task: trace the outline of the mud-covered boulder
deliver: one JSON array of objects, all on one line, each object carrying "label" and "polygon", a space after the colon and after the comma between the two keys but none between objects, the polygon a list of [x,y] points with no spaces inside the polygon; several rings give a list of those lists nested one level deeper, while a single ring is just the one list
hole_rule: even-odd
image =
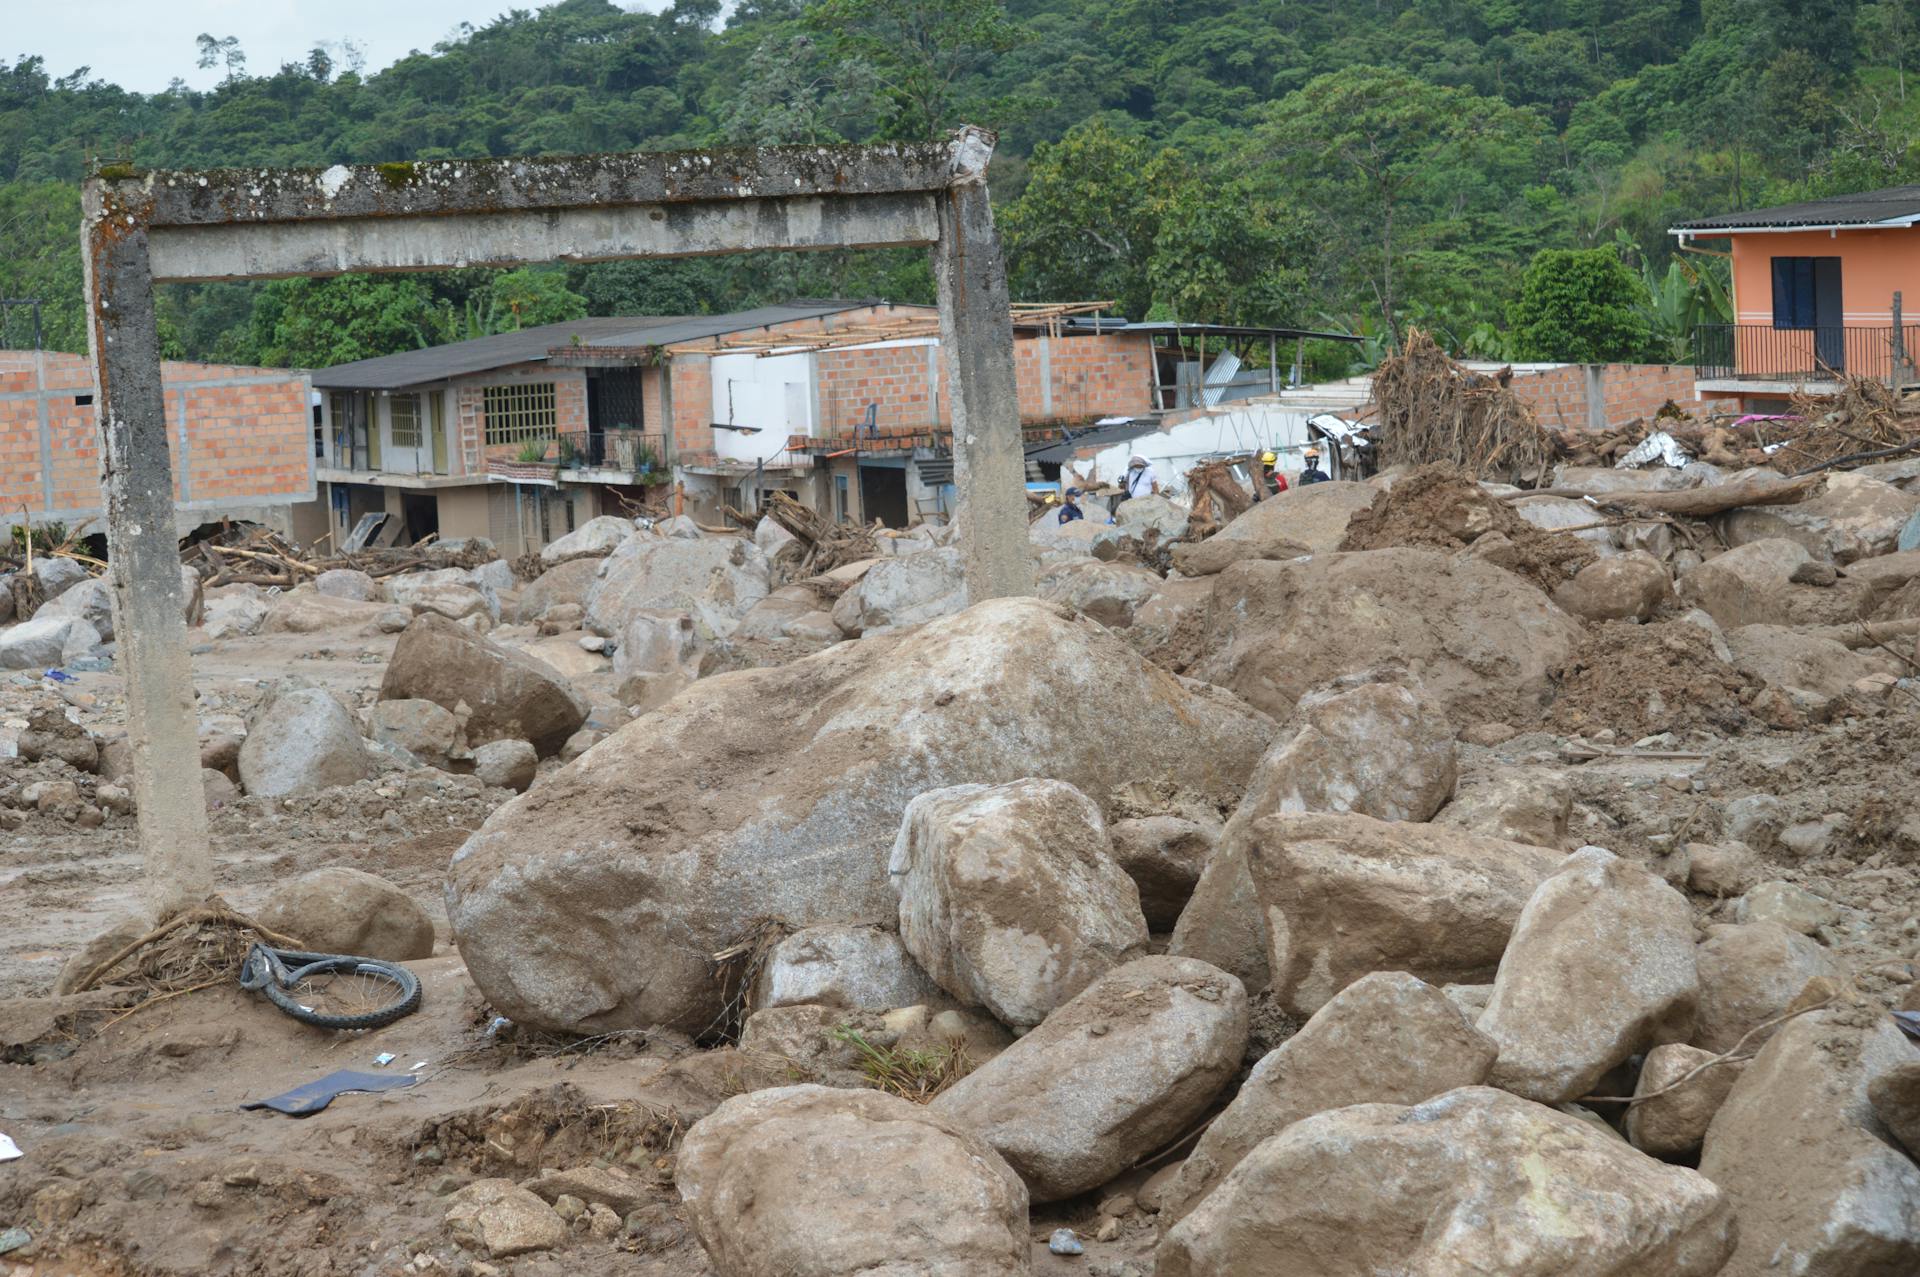
[{"label": "mud-covered boulder", "polygon": [[1222,831],[1221,822],[1208,811],[1189,814],[1164,814],[1124,819],[1109,825],[1114,857],[1139,890],[1142,911],[1151,930],[1164,932],[1173,929],[1185,908],[1204,869],[1213,856]]},{"label": "mud-covered boulder", "polygon": [[277,687],[252,715],[247,735],[239,751],[238,770],[247,794],[257,797],[277,797],[349,784],[374,776],[377,767],[352,715],[328,693],[317,689]]},{"label": "mud-covered boulder", "polygon": [[1462,783],[1446,806],[1434,818],[1435,823],[1478,835],[1549,848],[1567,847],[1572,805],[1572,787],[1567,773],[1553,767],[1503,768]]},{"label": "mud-covered boulder", "polygon": [[251,636],[259,633],[273,607],[273,599],[258,586],[241,583],[216,588],[207,593],[203,610],[202,625],[209,640]]},{"label": "mud-covered boulder", "polygon": [[1477,1026],[1499,1046],[1500,1057],[1490,1077],[1494,1085],[1549,1105],[1579,1099],[1606,1071],[1655,1045],[1686,1041],[1692,1032],[1699,990],[1690,907],[1683,895],[1644,868],[1598,847],[1584,847],[1570,856],[1534,891],[1518,921],[1500,963],[1491,998]]},{"label": "mud-covered boulder", "polygon": [[1412,1107],[1371,1103],[1320,1113],[1259,1144],[1190,1215],[1168,1233],[1157,1254],[1156,1277],[1380,1277],[1386,1274],[1498,1274],[1502,1277],[1705,1277],[1721,1272],[1739,1231],[1726,1195],[1701,1173],[1664,1165],[1580,1119],[1491,1088],[1467,1086]]},{"label": "mud-covered boulder", "polygon": [[1272,721],[1220,689],[1175,678],[1144,662],[1110,631],[1037,600],[1002,598],[912,631],[863,639],[781,666],[702,679],[496,812],[457,854],[449,871],[448,912],[470,971],[495,1008],[519,1022],[579,1030],[672,1025],[699,1033],[719,1014],[723,991],[710,974],[710,956],[743,938],[757,919],[775,915],[796,926],[886,919],[899,907],[885,868],[908,802],[926,789],[1038,777],[1067,781],[1107,810],[1115,789],[1133,782],[1173,785],[1206,801],[1232,802],[1273,732]]},{"label": "mud-covered boulder", "polygon": [[1348,523],[1354,513],[1369,508],[1378,491],[1373,485],[1341,481],[1294,488],[1272,499],[1255,503],[1220,531],[1175,562],[1188,575],[1206,575],[1217,558],[1226,559],[1210,569],[1215,573],[1238,559],[1281,560],[1307,553],[1322,554],[1336,550],[1345,536]]},{"label": "mud-covered boulder", "polygon": [[589,520],[573,531],[549,543],[540,552],[541,563],[548,568],[576,559],[606,557],[637,533],[632,520],[616,516],[602,515]]},{"label": "mud-covered boulder", "polygon": [[387,596],[378,581],[366,572],[348,568],[336,568],[322,572],[314,578],[314,588],[322,595],[362,602],[384,602]]},{"label": "mud-covered boulder", "polygon": [[465,705],[467,743],[473,747],[504,738],[530,741],[543,757],[556,753],[588,717],[589,707],[552,668],[535,658],[507,648],[439,615],[418,616],[401,635],[379,690],[379,700],[425,699],[456,713]]},{"label": "mud-covered boulder", "polygon": [[844,634],[853,638],[885,627],[912,625],[955,613],[965,607],[965,595],[962,551],[956,547],[945,547],[881,560],[842,593],[832,609],[832,618]]},{"label": "mud-covered boulder", "polygon": [[586,629],[609,638],[622,635],[635,612],[650,609],[692,612],[712,636],[726,637],[742,615],[770,591],[770,572],[765,557],[749,538],[726,536],[693,538],[657,535],[636,535],[624,541],[607,557],[586,597]]},{"label": "mud-covered boulder", "polygon": [[1739,1217],[1738,1244],[1727,1273],[1791,1273],[1801,1277],[1856,1277],[1920,1272],[1920,1168],[1891,1142],[1869,1099],[1874,1080],[1914,1059],[1913,1048],[1889,1019],[1829,1011],[1803,1016],[1786,1023],[1745,1068],[1708,1127],[1699,1169],[1723,1190]]},{"label": "mud-covered boulder", "polygon": [[1349,985],[1312,1016],[1299,1032],[1268,1054],[1254,1068],[1231,1103],[1209,1125],[1163,1198],[1160,1223],[1164,1230],[1186,1216],[1258,1144],[1313,1114],[1357,1104],[1416,1104],[1448,1091],[1484,1082],[1497,1050],[1441,991],[1404,972],[1376,972]]},{"label": "mud-covered boulder", "polygon": [[0,630],[0,669],[41,669],[58,666],[65,662],[94,654],[102,639],[91,623],[79,616],[41,615]]},{"label": "mud-covered boulder", "polygon": [[1137,888],[1114,858],[1100,808],[1071,784],[1056,780],[1026,779],[996,786],[964,785],[923,792],[908,804],[888,867],[900,891],[899,928],[907,950],[940,986],[966,1006],[983,1006],[1011,1028],[1029,1029],[1112,967],[1143,951],[1149,938]]},{"label": "mud-covered boulder", "polygon": [[1394,662],[1418,671],[1421,682],[1451,716],[1470,722],[1510,707],[1521,713],[1544,705],[1551,691],[1549,673],[1571,658],[1581,628],[1534,586],[1504,569],[1470,558],[1452,558],[1427,549],[1393,549],[1317,555],[1307,560],[1239,562],[1218,575],[1206,622],[1201,673],[1270,713],[1285,716],[1306,692],[1340,677]]},{"label": "mud-covered boulder", "polygon": [[1112,970],[993,1059],[949,1088],[928,1105],[934,1112],[980,1135],[1009,1161],[1036,1201],[1056,1201],[1097,1187],[1187,1130],[1233,1077],[1245,1049],[1249,1019],[1247,997],[1240,981],[1206,964],[1187,959],[1148,956]]},{"label": "mud-covered boulder", "polygon": [[1383,674],[1383,681],[1345,680],[1309,693],[1299,704],[1292,720],[1259,763],[1248,789],[1206,865],[1178,924],[1171,951],[1205,960],[1235,973],[1257,991],[1267,985],[1266,936],[1247,863],[1254,821],[1277,813],[1352,812],[1392,821],[1428,821],[1453,792],[1458,766],[1453,730],[1435,700],[1416,685]]},{"label": "mud-covered boulder", "polygon": [[812,1003],[856,1009],[881,1011],[942,1000],[941,990],[916,963],[897,934],[869,926],[829,925],[803,928],[781,940],[765,955],[748,1000],[756,1008]]},{"label": "mud-covered boulder", "polygon": [[1790,597],[1794,574],[1811,561],[1806,548],[1794,541],[1775,537],[1750,541],[1683,572],[1676,586],[1681,601],[1706,611],[1723,630],[1751,624],[1781,624],[1789,622]]},{"label": "mud-covered boulder", "polygon": [[1638,551],[1594,560],[1555,590],[1553,601],[1568,613],[1593,621],[1628,619],[1645,620],[1676,598],[1666,566],[1648,553]]},{"label": "mud-covered boulder", "polygon": [[1792,694],[1799,692],[1808,703],[1828,702],[1846,696],[1855,682],[1888,668],[1876,650],[1855,651],[1830,638],[1808,634],[1782,626],[1752,624],[1730,630],[1726,635],[1735,668],[1758,682]]},{"label": "mud-covered boulder", "polygon": [[1700,1148],[1709,1125],[1744,1067],[1741,1062],[1720,1060],[1714,1053],[1683,1044],[1662,1044],[1647,1052],[1634,1089],[1638,1101],[1627,1109],[1624,1125],[1629,1143],[1654,1156],[1676,1158],[1689,1156]]},{"label": "mud-covered boulder", "polygon": [[448,769],[453,756],[462,749],[462,738],[459,721],[449,710],[431,701],[418,699],[400,699],[376,702],[368,714],[368,737],[376,743],[398,747],[428,766]]},{"label": "mud-covered boulder", "polygon": [[1065,562],[1044,571],[1037,582],[1037,593],[1044,599],[1061,604],[1111,628],[1121,629],[1130,626],[1139,607],[1153,597],[1163,584],[1155,572],[1136,565],[1090,559]]},{"label": "mud-covered boulder", "polygon": [[337,629],[357,628],[372,625],[388,610],[386,605],[326,595],[304,588],[297,588],[279,596],[261,627],[264,633],[314,633]]},{"label": "mud-covered boulder", "polygon": [[519,593],[512,610],[513,619],[521,623],[533,623],[549,616],[553,609],[568,606],[580,608],[580,612],[572,614],[575,621],[583,619],[586,598],[598,577],[603,560],[599,557],[584,557],[564,561],[545,570]]},{"label": "mud-covered boulder", "polygon": [[369,957],[390,961],[408,961],[433,956],[434,925],[423,907],[398,887],[372,874],[344,866],[331,866],[314,870],[272,888],[254,917],[264,926],[297,939],[308,951]]},{"label": "mud-covered boulder", "polygon": [[731,1098],[689,1130],[675,1162],[674,1178],[690,1223],[720,1277],[837,1277],[854,1273],[926,1277],[1013,1277],[1030,1272],[1027,1226],[1028,1195],[1018,1176],[979,1137],[927,1107],[881,1092],[794,1085]]},{"label": "mud-covered boulder", "polygon": [[1250,832],[1250,862],[1255,892],[1267,927],[1272,990],[1276,1003],[1293,1014],[1312,1014],[1348,984],[1375,970],[1404,970],[1436,985],[1483,983],[1495,975],[1510,936],[1535,888],[1566,859],[1560,852],[1473,836],[1431,825],[1386,822],[1354,814],[1271,815],[1255,822]]},{"label": "mud-covered boulder", "polygon": [[534,747],[525,740],[505,738],[484,743],[472,751],[473,774],[484,786],[524,792],[533,784],[537,771],[538,755]]},{"label": "mud-covered boulder", "polygon": [[1745,1051],[1756,1050],[1779,1030],[1759,1027],[1784,1013],[1814,979],[1841,981],[1848,977],[1845,964],[1818,942],[1771,921],[1711,925],[1695,952],[1700,991],[1691,1044],[1716,1053],[1730,1051],[1746,1037]]},{"label": "mud-covered boulder", "polygon": [[1822,492],[1799,503],[1740,508],[1719,516],[1720,527],[1728,542],[1736,546],[1771,538],[1783,538],[1801,544],[1815,559],[1841,565],[1894,551],[1901,530],[1920,508],[1920,495],[1910,494],[1890,483],[1854,473],[1829,472]]}]

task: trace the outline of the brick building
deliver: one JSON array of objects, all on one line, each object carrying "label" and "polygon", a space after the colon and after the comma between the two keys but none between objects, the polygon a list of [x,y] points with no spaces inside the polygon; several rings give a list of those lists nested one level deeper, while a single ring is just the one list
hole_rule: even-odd
[{"label": "brick building", "polygon": [[[180,533],[222,518],[246,519],[288,530],[294,504],[310,502],[315,494],[315,433],[310,382],[303,374],[253,367],[165,362],[163,373]],[[102,515],[98,443],[94,420],[92,367],[82,356],[42,351],[0,351],[0,524],[18,525],[24,513],[36,522],[55,520],[71,525]]]},{"label": "brick building", "polygon": [[[537,548],[599,513],[620,513],[625,500],[680,505],[704,521],[720,521],[723,506],[751,510],[766,490],[785,490],[829,516],[903,524],[951,504],[951,414],[936,313],[932,307],[832,301],[800,302],[717,316],[591,318],[343,365],[312,374],[324,401],[319,498],[303,513],[296,533],[307,540],[348,531],[367,513],[386,512],[392,537],[486,535],[510,555]],[[1060,323],[1059,308],[1021,307],[1015,311],[1015,362],[1022,422],[1035,440],[1056,439],[1065,428],[1151,411],[1158,377],[1153,339],[1111,320],[1090,326]]]}]

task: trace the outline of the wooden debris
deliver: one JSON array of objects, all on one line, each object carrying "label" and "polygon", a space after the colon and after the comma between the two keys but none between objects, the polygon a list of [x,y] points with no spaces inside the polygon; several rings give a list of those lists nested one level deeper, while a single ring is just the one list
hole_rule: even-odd
[{"label": "wooden debris", "polygon": [[1490,375],[1479,374],[1452,360],[1425,331],[1409,328],[1402,352],[1382,362],[1374,377],[1374,398],[1380,410],[1380,425],[1374,432],[1381,466],[1446,463],[1465,468],[1477,478],[1501,477],[1542,483],[1556,453],[1553,436],[1540,425],[1527,405],[1510,389],[1511,370]]},{"label": "wooden debris", "polygon": [[1589,501],[1598,507],[1699,519],[1740,507],[1792,504],[1808,499],[1823,483],[1817,474],[1791,480],[1750,479],[1740,482],[1674,491],[1617,491],[1596,492],[1570,487],[1545,488],[1509,495],[1504,499],[1511,503],[1535,497],[1555,496]]},{"label": "wooden debris", "polygon": [[876,556],[878,552],[873,529],[856,525],[837,524],[784,493],[776,491],[768,495],[767,514],[804,547],[793,576],[806,577],[826,572],[844,564]]},{"label": "wooden debris", "polygon": [[1186,475],[1191,504],[1186,540],[1199,542],[1252,507],[1252,497],[1233,475],[1227,459],[1208,459],[1190,469]]}]

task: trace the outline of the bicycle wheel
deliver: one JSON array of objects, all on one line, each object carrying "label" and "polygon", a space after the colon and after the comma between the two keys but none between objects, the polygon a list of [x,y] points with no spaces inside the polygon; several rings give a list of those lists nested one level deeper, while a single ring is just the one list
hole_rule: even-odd
[{"label": "bicycle wheel", "polygon": [[339,1030],[367,1030],[391,1024],[418,1009],[423,995],[417,978],[402,966],[371,959],[339,955],[281,954],[284,958],[300,964],[289,972],[286,985],[270,980],[262,990],[274,1004],[294,1019],[317,1027]]}]

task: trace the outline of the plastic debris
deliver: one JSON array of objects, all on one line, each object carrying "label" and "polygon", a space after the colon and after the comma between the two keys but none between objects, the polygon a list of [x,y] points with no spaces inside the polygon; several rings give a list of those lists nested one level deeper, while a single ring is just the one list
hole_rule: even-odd
[{"label": "plastic debris", "polygon": [[1671,435],[1663,431],[1657,431],[1650,434],[1639,444],[1618,460],[1616,469],[1637,469],[1656,463],[1673,468],[1682,468],[1694,459]]},{"label": "plastic debris", "polygon": [[507,1016],[496,1016],[490,1022],[486,1030],[484,1036],[491,1038],[497,1034],[499,1030],[510,1026],[512,1022]]},{"label": "plastic debris", "polygon": [[22,1152],[11,1138],[4,1133],[0,1133],[0,1162],[14,1160],[23,1156]]},{"label": "plastic debris", "polygon": [[1072,1230],[1067,1228],[1055,1229],[1048,1240],[1048,1249],[1052,1254],[1069,1256],[1083,1254],[1085,1247]]},{"label": "plastic debris", "polygon": [[58,683],[73,682],[78,680],[64,670],[57,668],[50,668],[44,671],[43,678]]},{"label": "plastic debris", "polygon": [[277,1096],[243,1103],[241,1109],[269,1108],[294,1117],[305,1117],[322,1110],[341,1094],[348,1092],[376,1092],[410,1086],[420,1080],[411,1073],[380,1075],[341,1070],[310,1082]]},{"label": "plastic debris", "polygon": [[394,1053],[386,1052],[378,1053],[374,1058],[374,1062],[377,1067],[385,1067],[398,1057]]}]

